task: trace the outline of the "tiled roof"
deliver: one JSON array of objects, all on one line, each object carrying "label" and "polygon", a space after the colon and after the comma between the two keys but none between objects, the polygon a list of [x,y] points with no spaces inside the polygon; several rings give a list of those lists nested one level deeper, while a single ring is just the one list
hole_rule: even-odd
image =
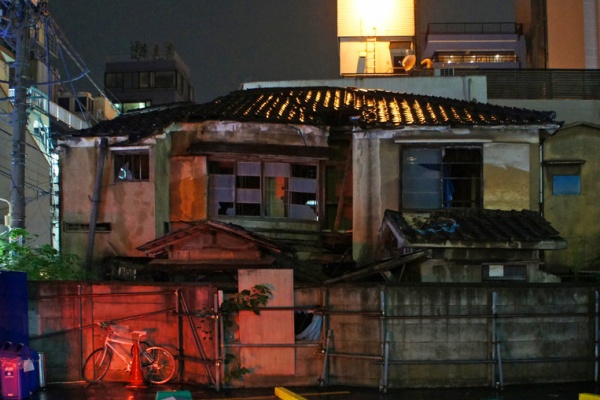
[{"label": "tiled roof", "polygon": [[104,121],[90,128],[72,134],[76,136],[132,135],[132,140],[139,136],[147,136],[176,122],[215,120],[226,120],[273,123],[300,124],[339,127],[356,125],[365,129],[390,128],[405,126],[450,126],[455,127],[542,124],[556,124],[554,113],[507,107],[432,96],[401,93],[379,90],[327,87],[292,87],[239,90],[203,104],[180,103],[126,113],[110,121]]},{"label": "tiled roof", "polygon": [[417,244],[424,248],[428,245],[445,245],[452,248],[452,243],[458,243],[475,247],[479,244],[493,245],[495,243],[501,246],[511,243],[522,248],[543,248],[552,249],[565,247],[566,243],[555,229],[542,217],[538,213],[529,210],[515,211],[480,209],[447,209],[432,212],[424,216],[409,214],[403,214],[393,211],[387,210],[384,219],[387,223],[392,224],[397,230],[402,231],[408,246]]},{"label": "tiled roof", "polygon": [[252,232],[238,225],[212,220],[206,220],[184,229],[173,232],[137,247],[138,250],[143,251],[152,256],[166,252],[166,248],[194,236],[211,231],[218,231],[240,238],[251,241],[261,248],[267,249],[275,253],[292,253],[291,249],[283,244],[258,234]]}]

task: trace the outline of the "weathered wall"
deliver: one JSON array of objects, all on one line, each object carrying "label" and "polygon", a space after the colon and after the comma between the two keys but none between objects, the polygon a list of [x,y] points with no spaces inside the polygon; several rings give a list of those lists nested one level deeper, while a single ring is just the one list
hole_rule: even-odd
[{"label": "weathered wall", "polygon": [[388,387],[477,386],[494,385],[496,380],[492,352],[494,342],[493,293],[496,293],[497,329],[505,384],[586,380],[593,379],[593,316],[591,312],[596,288],[553,285],[499,287],[476,285],[420,285],[396,287],[358,287],[348,286],[332,287],[327,290],[326,308],[329,314],[328,327],[332,333],[330,368],[328,378],[330,384],[348,384],[377,386],[384,381],[383,368],[383,350],[386,336],[389,348],[389,364]]},{"label": "weathered wall", "polygon": [[[555,284],[523,285],[442,284],[387,286],[342,284],[337,286],[295,288],[294,307],[325,316],[321,340],[314,342],[298,342],[287,348],[295,352],[294,375],[249,375],[244,380],[228,382],[231,386],[316,385],[320,378],[327,385],[348,385],[378,387],[429,387],[494,386],[498,380],[498,366],[493,350],[495,342],[499,344],[504,384],[593,380],[594,370],[594,313],[597,286]],[[175,306],[174,292],[178,287],[184,291],[189,310],[212,308],[215,287],[186,284],[177,287],[170,285],[149,285],[53,283],[31,282],[29,314],[32,349],[47,353],[48,382],[79,380],[81,347],[85,357],[92,349],[92,341],[98,346],[98,329],[88,328],[95,322],[152,314],[119,322],[132,328],[149,330],[149,341],[168,347],[176,354],[177,338],[177,315],[161,311]],[[207,383],[207,373],[200,363],[185,361],[184,381]],[[187,324],[184,320],[183,342],[185,355],[198,357]],[[211,334],[201,334],[201,340],[209,356],[214,357],[214,342]],[[106,379],[126,380],[129,376],[117,370],[118,364]],[[387,346],[389,372],[385,376],[384,357]],[[267,348],[282,347],[282,343],[260,343]],[[209,330],[212,322],[208,321],[199,331]],[[329,346],[325,345],[325,332],[329,332]],[[329,355],[327,369],[323,357],[327,351]],[[262,324],[259,317],[251,324]],[[251,370],[254,365],[242,364]],[[278,324],[279,330],[287,324]]]},{"label": "weathered wall", "polygon": [[[538,133],[536,128],[472,128],[467,131],[461,130],[442,129],[438,131],[426,130],[373,131],[366,133],[359,130],[354,132],[353,149],[353,184],[354,188],[353,221],[353,259],[362,265],[377,259],[374,253],[383,215],[386,209],[396,210],[400,209],[402,171],[401,162],[402,146],[437,146],[449,145],[457,139],[464,141],[468,139],[482,147],[483,166],[482,191],[484,208],[508,210],[539,209],[539,156]],[[429,143],[423,145],[419,134],[432,138]]]},{"label": "weathered wall", "polygon": [[[168,185],[169,164],[167,160],[169,152],[169,141],[158,141],[155,146],[150,146],[150,175],[148,181],[115,182],[113,153],[109,145],[104,163],[97,223],[110,223],[110,231],[98,231],[95,238],[94,249],[94,259],[118,256],[145,256],[137,247],[164,234],[164,223],[169,221],[169,204],[168,191],[164,190]],[[62,251],[67,254],[75,254],[84,259],[88,245],[88,228],[67,229],[67,224],[76,224],[89,225],[99,149],[91,142],[85,145],[68,148],[61,159],[61,210],[63,223],[62,230]],[[81,171],[91,171],[82,176]]]},{"label": "weathered wall", "polygon": [[[597,156],[600,149],[600,126],[592,124],[573,124],[562,129],[544,142],[544,162],[568,163],[561,165],[556,165],[554,173],[568,175],[574,172],[573,168],[580,168],[581,195],[553,195],[552,183],[553,167],[547,163],[544,167],[544,216],[567,242],[567,248],[560,251],[546,252],[545,259],[549,271],[560,273],[576,273],[583,270],[599,270],[600,249],[597,245],[600,239],[600,227],[597,222],[600,218],[600,209],[598,205],[598,193],[600,193],[600,181],[597,177],[600,173],[600,161]],[[573,164],[569,167],[569,161]]]}]

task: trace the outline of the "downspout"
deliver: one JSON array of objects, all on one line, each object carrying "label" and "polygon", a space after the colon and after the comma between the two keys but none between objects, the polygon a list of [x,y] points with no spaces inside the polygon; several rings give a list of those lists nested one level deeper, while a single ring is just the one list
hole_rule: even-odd
[{"label": "downspout", "polygon": [[90,220],[88,236],[88,244],[86,256],[85,270],[86,278],[88,278],[89,274],[92,270],[92,263],[96,228],[98,208],[101,198],[101,190],[105,160],[107,151],[107,138],[101,138],[99,145],[96,174],[94,186],[94,191],[91,199],[92,203],[90,215]]},{"label": "downspout", "polygon": [[542,217],[544,216],[544,172],[545,174],[543,160],[544,155],[543,142],[542,138],[539,145],[539,212]]}]

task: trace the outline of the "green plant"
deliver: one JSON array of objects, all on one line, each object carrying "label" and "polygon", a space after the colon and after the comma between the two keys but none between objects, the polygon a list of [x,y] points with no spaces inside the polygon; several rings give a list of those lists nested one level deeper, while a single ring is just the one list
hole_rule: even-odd
[{"label": "green plant", "polygon": [[15,271],[26,272],[29,280],[73,280],[82,279],[83,273],[76,267],[78,262],[78,257],[74,255],[63,255],[51,246],[47,244],[36,247],[29,246],[26,241],[34,237],[25,230],[20,228],[15,228],[10,231],[0,234],[0,269]]},{"label": "green plant", "polygon": [[[222,303],[218,310],[197,310],[195,315],[205,322],[208,318],[215,321],[222,317],[225,326],[230,327],[233,325],[233,316],[241,311],[252,311],[255,315],[260,315],[260,308],[266,306],[268,302],[272,297],[272,291],[267,285],[259,284],[248,290],[247,289],[231,295]],[[241,365],[241,363],[234,354],[227,353],[223,361],[227,368],[224,378],[225,383],[234,380],[239,380],[243,379],[244,375],[251,373],[252,370]],[[210,330],[202,329],[205,335],[204,339],[212,338]]]},{"label": "green plant", "polygon": [[235,379],[236,380],[242,380],[245,375],[250,373],[253,371],[250,369],[242,366],[240,360],[237,360],[236,356],[228,352],[225,357],[224,364],[229,367],[227,372],[223,378],[225,382],[230,382]]},{"label": "green plant", "polygon": [[231,318],[233,314],[237,314],[241,311],[251,311],[257,315],[260,315],[260,308],[266,306],[272,295],[272,291],[267,285],[259,284],[250,289],[246,289],[232,295],[223,302],[217,311],[211,310],[196,310],[196,316],[200,318],[217,318],[222,317],[226,326],[230,326],[234,323]]}]

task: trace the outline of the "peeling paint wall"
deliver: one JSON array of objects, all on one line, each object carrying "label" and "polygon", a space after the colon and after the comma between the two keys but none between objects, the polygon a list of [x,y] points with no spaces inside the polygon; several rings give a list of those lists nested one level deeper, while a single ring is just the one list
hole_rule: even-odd
[{"label": "peeling paint wall", "polygon": [[[580,173],[581,195],[553,195],[551,165],[544,164],[544,216],[567,242],[567,248],[559,251],[545,251],[545,259],[548,270],[558,273],[576,273],[580,271],[600,271],[600,249],[597,245],[600,241],[600,207],[598,207],[598,193],[600,193],[600,163],[598,156],[600,149],[600,126],[589,124],[575,124],[560,130],[553,136],[547,139],[544,144],[544,162],[550,162],[571,161],[584,163],[574,165],[580,167]],[[557,166],[555,172],[561,174],[562,169],[569,166]]]},{"label": "peeling paint wall", "polygon": [[540,185],[531,179],[532,170],[536,169],[538,165],[532,165],[530,154],[530,143],[490,143],[483,146],[484,164],[483,168],[484,184],[483,188],[484,198],[484,208],[508,210],[538,209],[538,202],[534,202],[535,207],[533,209],[530,189],[534,183],[534,188]]},{"label": "peeling paint wall", "polygon": [[[150,171],[148,181],[115,181],[114,154],[110,146],[104,163],[100,199],[98,209],[97,224],[110,224],[110,230],[98,229],[96,234],[94,248],[94,259],[98,260],[106,257],[123,256],[145,256],[137,247],[164,234],[165,224],[168,220],[168,178],[169,174],[168,153],[168,143],[160,141],[149,148],[149,165]],[[98,148],[93,142],[86,146],[81,145],[70,147],[61,160],[62,220],[62,250],[67,254],[77,254],[84,260],[88,244],[88,236],[96,171],[98,158]]]}]

